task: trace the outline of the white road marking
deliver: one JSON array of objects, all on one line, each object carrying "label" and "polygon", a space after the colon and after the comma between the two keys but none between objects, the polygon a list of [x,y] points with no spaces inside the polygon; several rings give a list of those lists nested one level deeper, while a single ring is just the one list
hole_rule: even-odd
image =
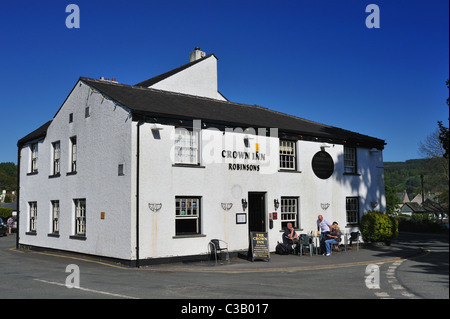
[{"label": "white road marking", "polygon": [[[96,290],[80,287],[74,287],[69,289],[77,289],[88,292],[106,295],[116,297],[130,299],[140,299],[135,297],[125,295],[112,293],[103,291]],[[66,287],[66,284],[55,282],[48,281],[39,279],[33,279],[36,281],[59,286]]]}]

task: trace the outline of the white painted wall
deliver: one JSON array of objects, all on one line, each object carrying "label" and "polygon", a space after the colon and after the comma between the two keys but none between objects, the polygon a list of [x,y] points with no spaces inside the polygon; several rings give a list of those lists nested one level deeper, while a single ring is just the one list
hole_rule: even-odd
[{"label": "white painted wall", "polygon": [[[346,222],[346,196],[360,196],[361,213],[370,209],[367,202],[377,201],[379,210],[385,210],[384,186],[380,173],[382,165],[381,152],[373,154],[366,149],[358,149],[358,168],[359,176],[344,176],[343,145],[337,145],[303,141],[297,143],[299,167],[300,173],[278,172],[279,154],[278,138],[258,137],[250,141],[250,147],[245,149],[244,140],[245,134],[228,133],[206,130],[202,130],[203,167],[174,167],[168,157],[172,150],[174,126],[160,126],[159,137],[155,138],[151,131],[152,124],[146,124],[141,127],[141,154],[142,162],[140,170],[141,180],[140,227],[140,258],[149,258],[193,255],[207,252],[207,243],[215,237],[228,242],[230,250],[246,250],[248,246],[248,224],[235,224],[236,213],[243,212],[240,199],[247,198],[248,192],[266,192],[266,213],[274,212],[273,201],[283,196],[299,196],[301,234],[316,230],[317,215],[322,214],[329,220],[338,222],[344,232],[355,231],[354,227],[345,228]],[[202,196],[201,226],[203,237],[175,238],[175,196]],[[254,151],[256,142],[260,143],[260,152],[266,155],[266,160],[260,163],[261,172],[233,171],[228,170],[229,159],[222,159],[221,150]],[[311,166],[311,158],[323,145],[327,146],[326,151],[332,156],[335,163],[335,171],[329,179],[321,180],[314,175]],[[281,212],[278,208],[278,219],[274,221],[274,228],[270,230],[266,221],[271,251],[275,249],[277,241],[281,241]],[[162,209],[155,213],[149,210],[148,203],[162,203]],[[234,204],[231,210],[225,212],[221,207],[221,202],[230,202]],[[321,208],[321,203],[330,203],[330,207],[324,212]],[[244,163],[242,159],[234,163]]]},{"label": "white painted wall", "polygon": [[151,88],[187,94],[211,98],[221,100],[225,100],[222,95],[218,91],[217,68],[217,59],[213,54],[206,59],[195,64],[186,69],[175,74],[151,86]]},{"label": "white painted wall", "polygon": [[[115,103],[107,99],[102,99],[102,95],[95,91],[91,93],[91,89],[82,82],[78,82],[59,111],[48,129],[46,138],[39,143],[38,174],[27,176],[30,170],[30,149],[28,144],[21,149],[20,230],[20,244],[45,247],[119,258],[128,259],[132,249],[130,236],[132,224],[130,213],[132,208],[131,187],[132,178],[131,123],[127,110],[120,106],[115,107]],[[72,201],[77,198],[86,198],[86,241],[68,238],[74,233],[74,205]],[[51,230],[51,200],[60,200],[60,237],[48,237]],[[61,144],[61,177],[49,178],[52,173],[52,143],[59,140]],[[70,146],[69,139],[73,136],[77,136],[77,175],[66,175],[70,170]],[[26,235],[29,228],[29,201],[37,201],[37,235]],[[124,164],[125,176],[118,176],[118,164]],[[89,105],[91,117],[85,118],[85,109]],[[69,113],[73,113],[73,123],[69,123]],[[101,212],[105,212],[105,219],[100,219]]]}]

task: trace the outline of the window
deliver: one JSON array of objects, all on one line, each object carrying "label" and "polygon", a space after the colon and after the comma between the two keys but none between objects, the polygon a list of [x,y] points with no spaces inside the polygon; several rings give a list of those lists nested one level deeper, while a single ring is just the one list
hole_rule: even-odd
[{"label": "window", "polygon": [[90,109],[91,108],[87,107],[85,109],[85,118],[91,117],[90,116]]},{"label": "window", "polygon": [[200,197],[176,197],[176,203],[175,216],[176,220],[175,231],[176,235],[196,234],[200,234]]},{"label": "window", "polygon": [[356,148],[350,147],[344,147],[344,173],[356,174]]},{"label": "window", "polygon": [[57,142],[52,143],[53,149],[53,175],[59,175],[60,173],[60,153],[61,155],[60,148],[60,143],[59,141]]},{"label": "window", "polygon": [[124,164],[119,164],[118,167],[118,176],[124,176]]},{"label": "window", "polygon": [[296,170],[296,141],[280,140],[280,169],[287,170]]},{"label": "window", "polygon": [[84,199],[76,199],[74,200],[75,210],[75,235],[80,236],[85,236],[86,234],[86,200]]},{"label": "window", "polygon": [[73,113],[70,113],[69,116],[69,123],[72,123],[73,121]]},{"label": "window", "polygon": [[177,128],[175,131],[174,155],[174,159],[175,163],[180,164],[188,164],[199,165],[199,131],[192,130],[188,130],[183,128]]},{"label": "window", "polygon": [[77,137],[75,136],[70,138],[71,152],[71,160],[70,164],[71,172],[75,173],[77,170]]},{"label": "window", "polygon": [[59,232],[59,225],[60,207],[58,199],[53,201],[51,201],[52,209],[52,233],[54,234],[58,234]]},{"label": "window", "polygon": [[29,202],[29,232],[33,232],[33,233],[37,231],[37,202]]},{"label": "window", "polygon": [[359,224],[359,197],[347,197],[346,200],[346,214],[347,224]]},{"label": "window", "polygon": [[294,228],[299,228],[298,203],[298,198],[296,197],[281,197],[281,222],[282,230],[286,228],[288,223],[291,222]]},{"label": "window", "polygon": [[38,171],[37,167],[38,151],[38,143],[33,143],[35,144],[31,144],[30,149],[31,147],[31,168],[30,172],[33,173],[37,173]]}]

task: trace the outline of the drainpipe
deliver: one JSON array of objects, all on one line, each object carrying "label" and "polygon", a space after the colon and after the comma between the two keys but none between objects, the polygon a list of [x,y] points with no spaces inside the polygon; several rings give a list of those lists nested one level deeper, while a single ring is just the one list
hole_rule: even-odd
[{"label": "drainpipe", "polygon": [[17,188],[16,193],[17,191],[16,198],[17,207],[16,218],[16,226],[17,224],[16,233],[16,249],[20,248],[19,247],[19,238],[20,212],[20,165],[21,159],[20,152],[21,154],[22,145],[18,143],[17,170]]},{"label": "drainpipe", "polygon": [[136,177],[136,267],[138,268],[140,267],[139,250],[140,246],[139,245],[139,206],[140,202],[139,198],[140,188],[140,173],[139,175],[140,169],[140,126],[145,123],[142,121],[138,121],[137,126],[137,159],[136,164],[137,168]]}]

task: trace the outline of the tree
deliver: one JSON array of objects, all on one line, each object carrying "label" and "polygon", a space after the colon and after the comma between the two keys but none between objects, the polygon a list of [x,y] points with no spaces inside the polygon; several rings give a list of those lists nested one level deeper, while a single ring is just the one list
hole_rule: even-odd
[{"label": "tree", "polygon": [[[439,133],[439,139],[441,143],[444,150],[444,152],[443,156],[448,159],[449,157],[449,129],[442,124],[442,121],[438,121]],[[447,88],[449,88],[449,80],[448,78],[446,82]],[[447,106],[450,106],[449,102],[449,98],[447,98]]]}]

